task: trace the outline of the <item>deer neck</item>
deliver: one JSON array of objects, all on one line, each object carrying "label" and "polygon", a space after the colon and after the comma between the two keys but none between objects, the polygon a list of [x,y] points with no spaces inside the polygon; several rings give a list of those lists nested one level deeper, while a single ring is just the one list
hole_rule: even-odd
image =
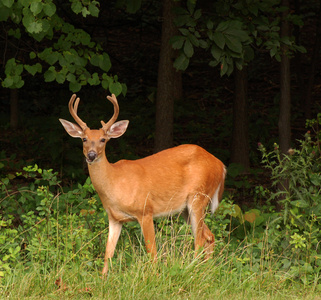
[{"label": "deer neck", "polygon": [[88,168],[90,176],[92,182],[94,187],[100,196],[103,192],[104,193],[110,189],[108,188],[110,184],[109,178],[112,178],[113,167],[112,166],[108,161],[105,155],[98,160],[100,161],[97,161],[91,164],[88,164]]}]

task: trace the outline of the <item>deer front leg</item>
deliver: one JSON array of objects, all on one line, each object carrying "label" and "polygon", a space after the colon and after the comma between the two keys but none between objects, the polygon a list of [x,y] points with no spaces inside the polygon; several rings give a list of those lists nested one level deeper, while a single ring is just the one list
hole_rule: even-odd
[{"label": "deer front leg", "polygon": [[155,262],[157,259],[157,252],[155,240],[155,233],[153,219],[152,213],[147,215],[144,215],[141,219],[137,219],[141,227],[143,234],[145,242],[147,252],[151,254],[151,255]]},{"label": "deer front leg", "polygon": [[102,275],[106,275],[108,271],[108,261],[113,257],[115,248],[119,238],[121,231],[122,227],[122,223],[120,223],[115,220],[110,216],[109,217],[109,230],[104,260],[104,266],[102,271]]}]

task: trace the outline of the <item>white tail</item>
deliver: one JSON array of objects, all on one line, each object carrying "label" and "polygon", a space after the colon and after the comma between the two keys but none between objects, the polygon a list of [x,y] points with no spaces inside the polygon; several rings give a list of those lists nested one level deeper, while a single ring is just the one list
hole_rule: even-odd
[{"label": "white tail", "polygon": [[103,275],[108,272],[108,260],[113,257],[114,251],[124,222],[137,220],[141,226],[147,250],[156,259],[157,252],[156,248],[153,218],[181,212],[187,221],[191,223],[195,241],[195,251],[203,246],[208,256],[212,253],[215,241],[214,236],[204,222],[205,211],[210,201],[212,213],[217,209],[223,192],[226,171],[222,162],[199,146],[193,145],[183,145],[165,150],[145,158],[133,161],[127,160],[122,160],[112,164],[108,162],[105,153],[106,142],[112,138],[118,138],[127,130],[128,121],[115,122],[118,116],[119,108],[115,95],[106,97],[114,106],[114,115],[108,123],[101,122],[103,127],[98,130],[91,130],[77,115],[79,99],[74,94],[69,101],[69,110],[78,125],[62,119],[59,120],[71,137],[77,137],[83,139],[83,151],[87,161],[91,180],[109,217],[109,231],[104,262]]}]

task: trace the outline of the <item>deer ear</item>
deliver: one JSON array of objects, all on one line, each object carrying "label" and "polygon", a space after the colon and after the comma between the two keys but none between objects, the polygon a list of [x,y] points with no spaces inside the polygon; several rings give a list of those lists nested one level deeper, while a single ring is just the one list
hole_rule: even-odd
[{"label": "deer ear", "polygon": [[110,138],[117,138],[124,134],[126,130],[129,123],[129,121],[127,120],[123,120],[115,123],[109,128],[107,132],[107,136]]},{"label": "deer ear", "polygon": [[83,133],[82,129],[78,125],[63,119],[59,119],[59,120],[62,124],[65,129],[70,136],[77,138],[77,137],[81,138]]}]

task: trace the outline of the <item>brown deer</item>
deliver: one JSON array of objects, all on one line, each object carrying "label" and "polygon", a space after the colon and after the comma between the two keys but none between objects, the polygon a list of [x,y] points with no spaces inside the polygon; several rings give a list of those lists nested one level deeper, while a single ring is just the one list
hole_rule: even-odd
[{"label": "brown deer", "polygon": [[98,130],[92,130],[76,115],[80,99],[73,94],[69,103],[69,111],[77,124],[61,119],[60,121],[69,135],[73,137],[81,138],[83,142],[83,152],[87,162],[91,180],[102,202],[104,208],[108,214],[109,222],[109,232],[104,260],[103,274],[108,273],[108,260],[113,257],[114,251],[124,222],[137,220],[141,226],[147,250],[155,260],[157,253],[153,218],[178,213],[182,213],[186,221],[191,223],[193,233],[196,253],[203,246],[208,258],[212,254],[215,240],[214,236],[204,222],[205,210],[210,202],[212,214],[216,210],[223,193],[226,170],[222,162],[202,148],[196,145],[183,145],[168,149],[147,157],[136,160],[121,160],[113,164],[109,163],[106,157],[105,150],[106,143],[112,138],[118,138],[126,131],[129,121],[121,121],[115,122],[119,113],[119,107],[115,95],[106,97],[114,106],[114,113],[112,117],[106,124],[101,120],[102,128]]}]

